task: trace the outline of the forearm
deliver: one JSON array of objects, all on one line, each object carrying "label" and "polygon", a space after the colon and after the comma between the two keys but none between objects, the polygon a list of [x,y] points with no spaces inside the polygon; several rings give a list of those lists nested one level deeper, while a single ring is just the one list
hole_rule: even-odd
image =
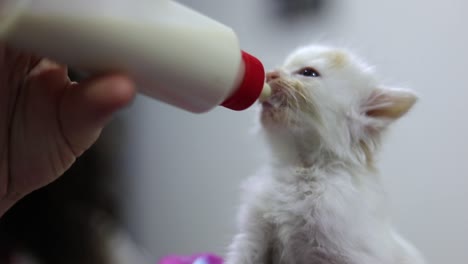
[{"label": "forearm", "polygon": [[234,238],[229,248],[226,258],[225,264],[267,264],[269,259],[268,251],[271,245],[271,236],[272,228],[271,224],[264,219],[263,212],[251,207],[245,207],[241,212],[240,231]]}]

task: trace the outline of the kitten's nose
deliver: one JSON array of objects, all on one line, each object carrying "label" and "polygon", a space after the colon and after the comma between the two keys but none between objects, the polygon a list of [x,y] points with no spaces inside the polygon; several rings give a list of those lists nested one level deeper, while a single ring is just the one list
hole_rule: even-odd
[{"label": "kitten's nose", "polygon": [[280,73],[277,71],[270,71],[272,72],[268,72],[266,75],[266,81],[267,83],[271,81],[280,77]]}]

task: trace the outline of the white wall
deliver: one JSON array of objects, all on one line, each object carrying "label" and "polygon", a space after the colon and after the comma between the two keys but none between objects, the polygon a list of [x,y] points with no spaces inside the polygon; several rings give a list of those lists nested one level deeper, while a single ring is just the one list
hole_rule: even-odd
[{"label": "white wall", "polygon": [[[468,146],[468,105],[468,33],[466,33],[468,2],[461,0],[438,1],[408,0],[380,1],[366,0],[344,1],[329,1],[331,9],[323,19],[304,18],[290,25],[280,23],[277,18],[269,16],[271,0],[256,0],[221,1],[200,0],[182,2],[232,27],[238,34],[243,48],[262,59],[268,69],[280,64],[286,54],[298,45],[318,40],[352,48],[374,65],[388,84],[401,85],[416,90],[422,97],[413,112],[395,126],[384,147],[380,167],[392,200],[394,219],[401,232],[417,245],[431,263],[466,263],[468,256]],[[255,171],[264,159],[265,149],[260,139],[250,134],[255,112],[251,110],[239,113],[221,109],[202,115],[195,115],[140,97],[128,114],[132,129],[128,164],[125,164],[128,192],[126,197],[129,226],[155,257],[170,253],[185,254],[204,251],[214,251],[222,255],[234,231],[234,219],[239,195],[238,188],[240,181]]]}]

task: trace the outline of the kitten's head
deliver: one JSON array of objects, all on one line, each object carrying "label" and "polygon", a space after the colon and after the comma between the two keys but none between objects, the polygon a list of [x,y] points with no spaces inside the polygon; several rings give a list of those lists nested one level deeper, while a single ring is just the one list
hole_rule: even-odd
[{"label": "kitten's head", "polygon": [[407,90],[384,87],[377,82],[373,75],[371,68],[351,54],[343,50],[319,46],[308,46],[292,53],[286,60],[282,67],[267,74],[267,81],[272,89],[272,96],[262,103],[261,122],[268,135],[276,141],[286,139],[287,143],[294,142],[301,150],[303,155],[321,155],[325,152],[339,158],[368,162],[379,143],[381,133],[395,120],[401,117],[412,107],[416,100],[415,94]]}]

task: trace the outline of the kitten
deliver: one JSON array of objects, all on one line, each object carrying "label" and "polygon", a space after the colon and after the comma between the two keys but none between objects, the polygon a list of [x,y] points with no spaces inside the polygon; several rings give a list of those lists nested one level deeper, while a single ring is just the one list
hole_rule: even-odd
[{"label": "kitten", "polygon": [[382,135],[390,124],[407,113],[416,101],[416,96],[411,91],[382,87],[374,77],[371,68],[351,54],[343,50],[319,46],[309,46],[298,50],[288,57],[281,68],[267,74],[267,81],[272,89],[272,96],[262,103],[260,120],[271,148],[273,163],[245,183],[245,201],[240,212],[240,232],[235,236],[227,256],[226,264],[420,264],[424,262],[418,251],[395,232],[389,218],[383,190],[374,162],[374,157],[379,149]]}]

